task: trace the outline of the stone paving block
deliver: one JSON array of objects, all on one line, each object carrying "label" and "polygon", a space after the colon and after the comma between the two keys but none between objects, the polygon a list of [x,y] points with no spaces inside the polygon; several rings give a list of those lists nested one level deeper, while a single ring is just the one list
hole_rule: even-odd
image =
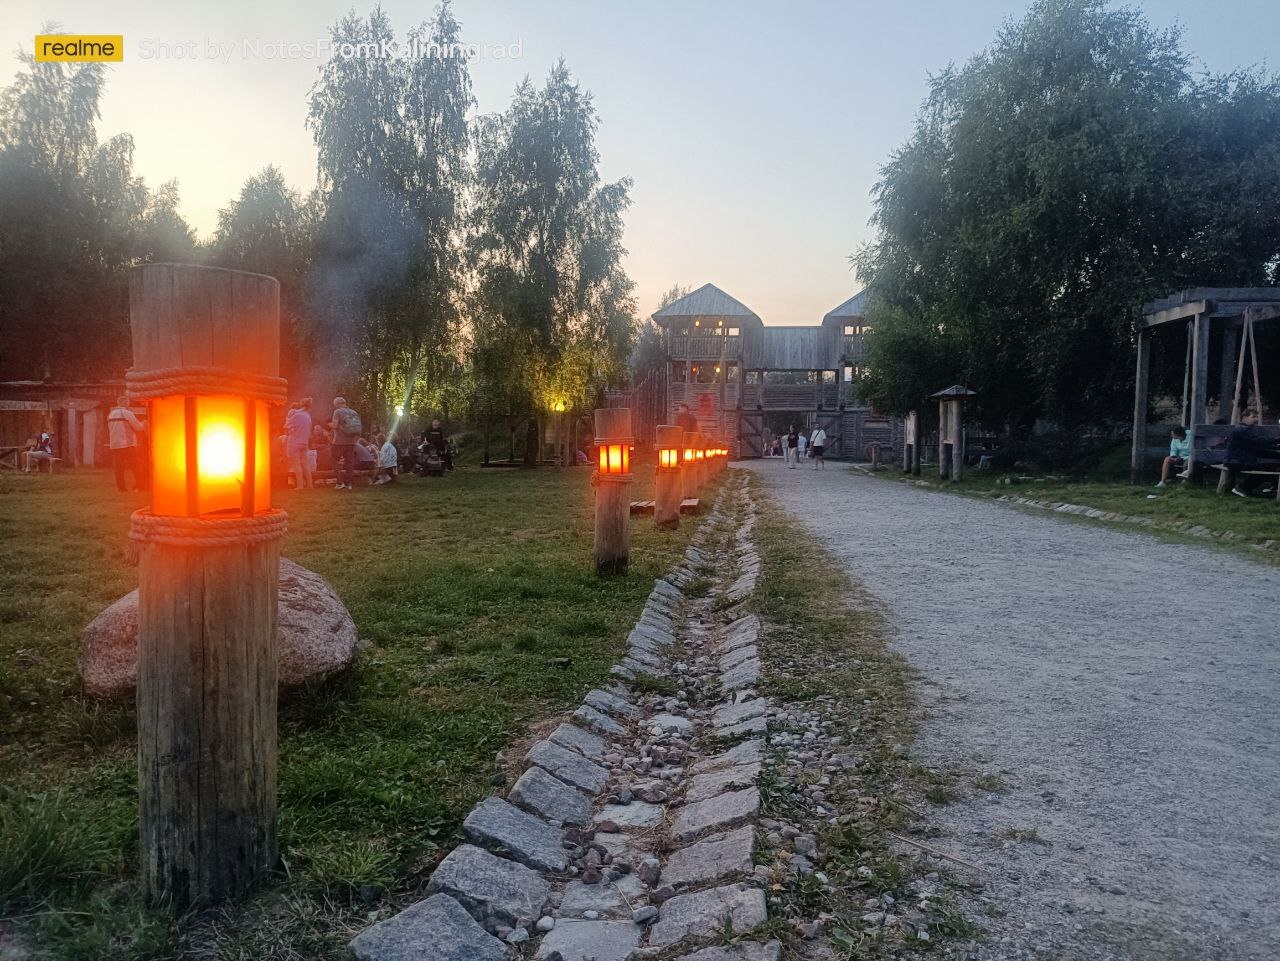
[{"label": "stone paving block", "polygon": [[540,819],[517,808],[501,798],[491,795],[474,808],[463,822],[464,834],[473,842],[484,847],[501,849],[522,863],[539,870],[562,871],[568,864],[561,843],[561,832]]},{"label": "stone paving block", "polygon": [[737,690],[753,686],[759,681],[761,666],[759,659],[753,658],[742,662],[723,672],[720,679],[722,689],[728,691]]},{"label": "stone paving block", "polygon": [[760,761],[762,757],[763,742],[758,739],[740,743],[718,755],[700,760],[691,767],[691,773],[698,774],[717,769]]},{"label": "stone paving block", "polygon": [[754,787],[744,789],[727,791],[707,799],[687,804],[680,808],[672,827],[672,835],[678,840],[687,841],[708,830],[734,827],[758,812],[760,804],[759,791]]},{"label": "stone paving block", "polygon": [[719,665],[722,671],[727,670],[746,660],[759,657],[759,651],[757,645],[744,645],[726,653],[720,658]]},{"label": "stone paving block", "polygon": [[558,914],[563,917],[579,918],[587,911],[597,911],[602,918],[632,918],[631,900],[644,894],[644,885],[633,875],[624,875],[617,884],[606,881],[594,884],[586,884],[580,880],[571,880],[566,887],[560,903]]},{"label": "stone paving block", "polygon": [[749,615],[733,622],[725,628],[723,639],[719,648],[722,653],[726,653],[738,647],[757,643],[760,633],[760,621],[755,615]]},{"label": "stone paving block", "polygon": [[570,723],[562,723],[549,735],[549,739],[562,746],[575,750],[590,760],[598,760],[605,750],[605,741],[597,735]]},{"label": "stone paving block", "polygon": [[444,894],[437,894],[415,904],[387,920],[378,923],[365,930],[350,943],[349,950],[357,961],[422,961],[425,957],[437,961],[507,961],[507,952],[502,942],[487,933],[458,902]]},{"label": "stone paving block", "polygon": [[553,952],[559,952],[564,961],[626,961],[638,944],[643,930],[631,921],[560,920],[552,930],[546,934],[535,955],[535,959],[545,959]]},{"label": "stone paving block", "polygon": [[753,868],[754,828],[749,824],[728,832],[714,835],[671,853],[661,873],[661,884],[670,885],[678,889],[724,879],[740,874],[749,874]]},{"label": "stone paving block", "polygon": [[570,825],[585,825],[591,818],[591,804],[588,797],[575,788],[563,782],[539,766],[532,766],[525,771],[516,782],[509,794],[509,800],[528,811],[549,820],[557,820]]},{"label": "stone paving block", "polygon": [[766,716],[769,708],[769,699],[762,697],[756,697],[723,705],[715,709],[713,713],[713,724],[718,727],[729,727],[758,716]]},{"label": "stone paving block", "polygon": [[699,801],[704,800],[731,788],[742,788],[754,785],[762,767],[758,761],[744,765],[723,768],[693,776],[686,793],[686,801]]},{"label": "stone paving block", "polygon": [[661,656],[638,646],[630,646],[625,660],[631,663],[639,665],[650,673],[662,673],[665,666],[664,661]]},{"label": "stone paving block", "polygon": [[727,728],[723,728],[716,732],[718,736],[725,738],[735,738],[763,734],[767,731],[767,719],[761,716],[752,718]]},{"label": "stone paving block", "polygon": [[593,820],[597,823],[606,820],[612,821],[623,828],[651,828],[661,823],[666,815],[664,806],[638,801],[633,801],[627,805],[615,804],[605,805],[595,816]]},{"label": "stone paving block", "polygon": [[535,743],[526,756],[527,760],[543,768],[561,780],[585,791],[592,796],[599,794],[609,781],[609,770],[588,760],[580,754],[549,740],[544,740]]},{"label": "stone paving block", "polygon": [[[588,704],[584,704],[577,709],[572,716],[573,720],[585,727],[600,734],[617,737],[626,734],[626,728],[610,717]],[[636,665],[632,670],[637,671],[643,670],[643,665],[639,665],[634,662],[629,662]],[[623,666],[627,666],[628,660],[624,659]]]},{"label": "stone paving block", "polygon": [[727,947],[708,947],[689,954],[680,956],[676,961],[781,961],[782,946],[779,941],[771,941],[767,943],[751,942],[741,943]]},{"label": "stone paving block", "polygon": [[639,714],[639,710],[634,705],[622,698],[599,689],[593,689],[584,698],[585,704],[605,713],[624,718],[633,718]]},{"label": "stone paving block", "polygon": [[523,865],[494,855],[470,844],[462,844],[442,860],[432,875],[428,888],[428,892],[447,894],[464,906],[477,920],[514,926],[518,918],[538,918],[550,896],[550,884],[541,874]]},{"label": "stone paving block", "polygon": [[694,940],[709,938],[724,928],[728,921],[735,932],[747,932],[764,923],[767,918],[765,895],[760,889],[736,884],[673,897],[662,905],[658,919],[651,931],[649,942],[652,947],[665,947],[687,939]]},{"label": "stone paving block", "polygon": [[646,724],[651,728],[658,728],[664,733],[675,733],[685,737],[692,734],[694,725],[690,719],[679,715],[664,713],[660,713],[650,718]]}]

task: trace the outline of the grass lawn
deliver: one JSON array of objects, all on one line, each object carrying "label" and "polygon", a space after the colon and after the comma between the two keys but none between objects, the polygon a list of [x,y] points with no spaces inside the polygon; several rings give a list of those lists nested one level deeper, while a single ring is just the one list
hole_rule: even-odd
[{"label": "grass lawn", "polygon": [[[1280,539],[1280,504],[1270,497],[1241,498],[1229,494],[1219,495],[1211,483],[1201,487],[1179,484],[1156,490],[1153,484],[1135,485],[1113,480],[1079,479],[1050,479],[1023,481],[1010,484],[999,483],[1004,475],[970,473],[959,483],[944,482],[943,490],[966,495],[995,498],[1005,496],[1077,504],[1132,516],[1150,518],[1158,524],[1156,530],[1186,523],[1203,526],[1215,532],[1231,531],[1245,536],[1245,543]],[[900,472],[892,471],[875,476],[895,480],[902,477]],[[1272,553],[1250,549],[1251,556],[1276,556]],[[924,477],[937,484],[936,475]],[[1197,543],[1205,543],[1203,538],[1194,538]]]},{"label": "grass lawn", "polygon": [[[56,959],[162,959],[189,953],[216,959],[332,958],[380,905],[413,898],[438,857],[452,845],[462,816],[491,789],[496,753],[543,716],[574,706],[615,660],[653,582],[683,550],[694,525],[667,534],[636,518],[629,576],[602,581],[592,573],[592,500],[588,469],[523,471],[468,469],[444,479],[405,478],[395,485],[343,494],[329,490],[277,493],[291,520],[283,554],[330,579],[348,606],[368,646],[349,673],[291,696],[281,708],[279,786],[282,875],[260,895],[225,913],[180,919],[142,906],[136,885],[135,717],[131,705],[97,705],[80,695],[76,664],[79,632],[94,615],[136,584],[136,570],[123,562],[128,514],[143,497],[115,493],[109,473],[84,471],[48,477],[0,476],[0,874],[0,932],[0,954],[13,937]],[[633,497],[644,498],[651,487],[652,468],[637,466]]]}]

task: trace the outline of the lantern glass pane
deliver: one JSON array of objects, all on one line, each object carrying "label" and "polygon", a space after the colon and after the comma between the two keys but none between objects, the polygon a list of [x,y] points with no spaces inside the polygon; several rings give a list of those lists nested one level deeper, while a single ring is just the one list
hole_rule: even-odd
[{"label": "lantern glass pane", "polygon": [[598,452],[599,454],[599,473],[608,473],[608,454],[607,447],[601,445]]},{"label": "lantern glass pane", "polygon": [[[200,396],[195,399],[197,428],[195,441],[198,475],[196,514],[205,514],[223,511],[242,511],[246,467],[246,416],[254,416],[254,511],[270,509],[270,428],[267,404],[253,401],[249,415],[244,398],[229,396]],[[184,516],[188,514],[187,487],[187,446],[185,396],[154,399],[151,406],[152,511],[159,515]]]}]

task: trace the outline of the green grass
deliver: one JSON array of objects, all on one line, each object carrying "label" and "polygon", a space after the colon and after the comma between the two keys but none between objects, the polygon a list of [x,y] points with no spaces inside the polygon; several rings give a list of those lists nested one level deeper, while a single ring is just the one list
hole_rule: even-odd
[{"label": "green grass", "polygon": [[[128,513],[143,502],[140,495],[116,494],[106,473],[81,472],[49,477],[0,477],[0,696],[0,909],[0,917],[18,917],[22,938],[56,959],[161,959],[198,949],[220,958],[335,958],[370,911],[414,898],[435,861],[454,843],[461,817],[490,790],[498,752],[538,719],[573,706],[617,659],[654,579],[680,555],[693,527],[665,533],[636,518],[629,575],[602,581],[592,572],[591,492],[587,470],[474,470],[343,494],[327,490],[278,493],[276,502],[291,514],[284,554],[331,580],[369,645],[347,674],[289,695],[281,706],[279,784],[282,873],[263,894],[211,921],[176,918],[142,908],[136,885],[136,780],[132,705],[91,703],[80,694],[76,664],[79,632],[94,615],[136,584],[136,570],[124,562]],[[638,467],[634,495],[643,498],[652,472]]]},{"label": "green grass", "polygon": [[[1179,536],[1172,528],[1184,524],[1201,525],[1215,532],[1231,531],[1244,536],[1246,543],[1280,539],[1280,503],[1269,497],[1240,498],[1229,494],[1219,495],[1213,485],[1202,486],[1176,484],[1157,490],[1152,483],[1135,485],[1109,480],[1050,478],[1003,483],[1005,476],[971,473],[958,483],[944,483],[940,489],[948,492],[987,498],[1018,497],[1041,501],[1070,503],[1152,520],[1158,533]],[[890,480],[900,479],[902,474],[895,471],[875,475]],[[1250,548],[1251,555],[1279,557],[1273,551],[1263,552]],[[936,483],[936,477],[925,478]],[[1120,524],[1132,530],[1132,525]],[[1204,538],[1194,538],[1204,544]]]}]

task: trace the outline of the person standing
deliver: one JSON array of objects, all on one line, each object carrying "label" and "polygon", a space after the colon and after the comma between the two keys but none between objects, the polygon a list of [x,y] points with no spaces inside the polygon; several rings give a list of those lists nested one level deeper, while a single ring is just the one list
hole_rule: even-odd
[{"label": "person standing", "polygon": [[138,455],[138,435],[146,430],[145,426],[130,409],[126,396],[120,396],[115,407],[108,413],[108,435],[111,460],[117,489],[122,492],[128,490],[125,481],[126,470],[133,474],[133,490],[142,490],[146,488],[145,477],[140,467]]},{"label": "person standing", "polygon": [[290,410],[285,422],[287,462],[295,480],[295,489],[309,489],[313,487],[312,468],[310,453],[310,445],[313,425],[310,410],[313,400],[309,397],[302,399],[296,407]]},{"label": "person standing", "polygon": [[799,442],[800,435],[795,425],[791,424],[785,439],[784,450],[784,465],[793,470],[797,465]]},{"label": "person standing", "polygon": [[809,439],[812,451],[812,456],[815,462],[815,470],[825,470],[824,452],[827,444],[827,436],[824,429],[819,425],[813,431]]},{"label": "person standing", "polygon": [[329,425],[333,432],[330,448],[332,467],[335,477],[337,490],[349,490],[354,488],[355,444],[362,431],[362,422],[357,412],[347,406],[345,399],[340,396],[334,398],[332,418]]},{"label": "person standing", "polygon": [[446,470],[453,470],[452,455],[447,436],[439,419],[432,419],[431,427],[424,435],[424,442],[434,449],[437,455],[443,463]]},{"label": "person standing", "polygon": [[676,405],[675,424],[688,433],[695,433],[699,431],[699,424],[697,418],[692,412],[688,404],[681,402]]},{"label": "person standing", "polygon": [[804,432],[800,431],[798,434],[797,460],[802,460],[805,458],[808,445],[808,439]]}]

